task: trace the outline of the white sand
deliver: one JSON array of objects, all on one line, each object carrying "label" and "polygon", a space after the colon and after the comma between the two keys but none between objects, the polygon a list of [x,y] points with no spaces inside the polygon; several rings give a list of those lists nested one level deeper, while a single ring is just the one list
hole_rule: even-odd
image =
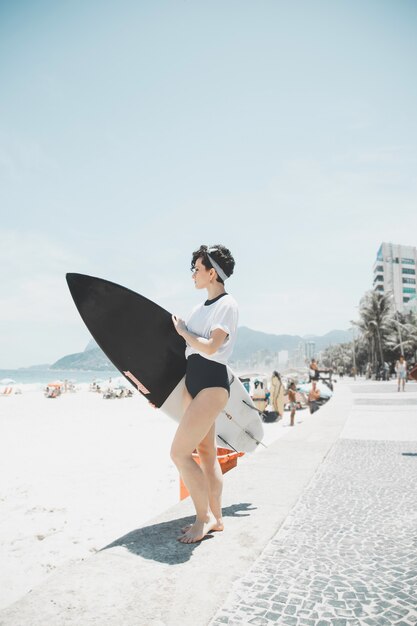
[{"label": "white sand", "polygon": [[[169,449],[177,425],[160,411],[151,408],[143,397],[136,394],[131,398],[104,400],[100,394],[88,392],[85,385],[75,394],[64,394],[56,399],[46,399],[41,392],[22,386],[23,394],[0,398],[0,608],[9,605],[31,589],[64,563],[86,557],[123,535],[133,530],[179,500],[178,474],[169,457]],[[265,425],[265,443],[270,443],[285,432],[290,416],[286,413],[283,422]],[[307,411],[302,411],[296,419],[301,422]]]}]

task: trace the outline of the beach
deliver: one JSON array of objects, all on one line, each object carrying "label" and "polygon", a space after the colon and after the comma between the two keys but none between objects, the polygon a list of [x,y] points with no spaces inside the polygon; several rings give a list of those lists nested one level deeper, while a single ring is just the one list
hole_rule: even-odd
[{"label": "beach", "polygon": [[[18,599],[64,564],[88,557],[126,533],[136,529],[179,500],[179,480],[177,471],[170,458],[169,451],[176,427],[175,422],[151,406],[137,392],[130,398],[104,400],[101,394],[88,391],[89,384],[78,384],[76,393],[64,393],[57,398],[46,399],[39,385],[19,385],[22,393],[0,398],[0,559],[2,564],[0,572],[0,608],[4,608]],[[290,414],[285,413],[284,419],[277,423],[265,424],[265,445],[272,443],[286,431]],[[301,422],[308,411],[302,411],[296,418]],[[255,454],[263,454],[260,446]],[[244,458],[238,461],[237,471]]]},{"label": "beach", "polygon": [[84,389],[74,393],[63,394],[55,399],[46,399],[40,391],[23,391],[22,395],[0,398],[0,472],[1,514],[0,529],[1,543],[0,606],[4,607],[15,600],[68,560],[82,558],[98,550],[117,537],[140,524],[178,500],[178,476],[169,456],[170,442],[175,430],[175,424],[160,412],[152,408],[137,393],[131,398],[105,401],[101,395]]}]

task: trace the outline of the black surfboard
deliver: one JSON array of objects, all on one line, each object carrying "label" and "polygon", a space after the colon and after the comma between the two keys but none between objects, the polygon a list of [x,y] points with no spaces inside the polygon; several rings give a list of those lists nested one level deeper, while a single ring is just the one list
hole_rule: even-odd
[{"label": "black surfboard", "polygon": [[135,292],[110,281],[82,274],[68,273],[66,279],[75,304],[83,320],[94,339],[109,359],[127,380],[158,408],[162,405],[183,377],[186,369],[185,348],[185,341],[175,330],[170,313],[155,303]]}]

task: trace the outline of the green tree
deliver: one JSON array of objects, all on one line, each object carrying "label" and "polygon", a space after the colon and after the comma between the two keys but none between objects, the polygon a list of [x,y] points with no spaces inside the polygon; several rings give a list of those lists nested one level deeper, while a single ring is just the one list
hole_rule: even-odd
[{"label": "green tree", "polygon": [[360,340],[367,346],[368,352],[368,361],[373,365],[374,369],[379,365],[383,364],[385,359],[384,354],[388,347],[388,340],[392,333],[393,323],[393,314],[390,296],[382,294],[376,291],[370,291],[365,294],[360,303],[359,312],[359,321],[352,322],[358,327],[360,334]]},{"label": "green tree", "polygon": [[393,307],[392,295],[369,290],[361,300],[359,310],[359,319],[351,323],[360,331],[354,342],[330,346],[323,353],[321,359],[324,365],[338,371],[342,366],[346,372],[350,373],[354,364],[353,355],[355,349],[355,361],[358,372],[364,371],[369,362],[375,372],[385,361],[391,363],[395,362],[402,352],[408,361],[415,361],[417,354],[417,313],[411,312],[404,314],[395,311]]},{"label": "green tree", "polygon": [[351,372],[353,365],[353,345],[350,343],[344,343],[330,346],[324,350],[321,360],[325,367],[333,369],[337,374],[342,367],[346,374]]},{"label": "green tree", "polygon": [[392,360],[396,359],[402,352],[407,360],[414,360],[417,350],[417,314],[411,311],[405,314],[399,313],[394,313],[391,319],[390,328],[390,332],[387,338],[387,347],[392,353]]}]

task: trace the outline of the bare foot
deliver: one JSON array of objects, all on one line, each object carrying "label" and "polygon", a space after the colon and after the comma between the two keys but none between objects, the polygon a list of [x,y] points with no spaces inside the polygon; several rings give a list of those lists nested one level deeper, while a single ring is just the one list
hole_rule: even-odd
[{"label": "bare foot", "polygon": [[190,528],[179,537],[177,539],[179,542],[188,544],[198,542],[202,540],[209,533],[216,527],[218,526],[218,521],[211,515],[206,522],[196,520],[190,527]]},{"label": "bare foot", "polygon": [[[217,520],[214,526],[212,527],[210,532],[220,532],[224,530],[224,525],[222,521],[223,520]],[[184,534],[186,533],[192,528],[193,524],[188,525],[181,528],[181,532]]]}]

